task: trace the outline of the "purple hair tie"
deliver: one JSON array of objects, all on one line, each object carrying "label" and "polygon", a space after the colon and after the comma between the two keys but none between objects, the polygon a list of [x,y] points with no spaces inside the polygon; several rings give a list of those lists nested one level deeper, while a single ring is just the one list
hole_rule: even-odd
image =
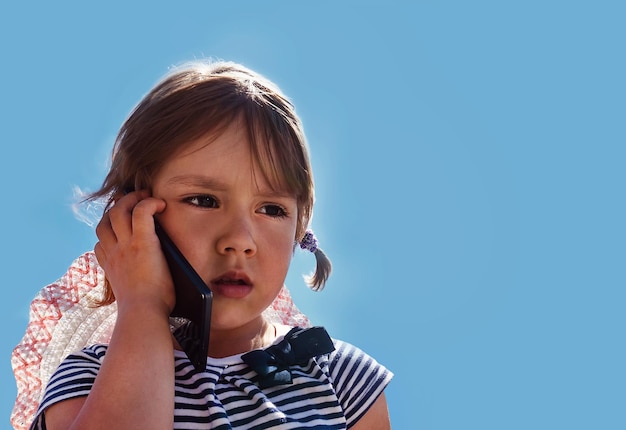
[{"label": "purple hair tie", "polygon": [[317,250],[318,242],[314,234],[311,230],[307,230],[299,244],[302,249],[305,249],[313,253]]}]

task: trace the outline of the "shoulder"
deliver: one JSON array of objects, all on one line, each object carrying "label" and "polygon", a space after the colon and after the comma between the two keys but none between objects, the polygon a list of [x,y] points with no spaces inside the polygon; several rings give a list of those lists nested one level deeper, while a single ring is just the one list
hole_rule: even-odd
[{"label": "shoulder", "polygon": [[69,355],[64,359],[50,379],[49,386],[56,379],[64,377],[65,373],[68,369],[95,369],[99,368],[105,358],[108,346],[104,344],[96,344],[84,348]]},{"label": "shoulder", "polygon": [[346,379],[350,379],[359,378],[368,375],[373,378],[381,379],[383,382],[391,379],[393,375],[385,366],[380,363],[373,357],[358,347],[350,343],[341,340],[333,339],[335,349],[328,357],[329,363],[329,367],[334,375]]},{"label": "shoulder", "polygon": [[90,346],[71,354],[63,360],[51,378],[45,390],[43,398],[39,407],[38,414],[52,405],[64,400],[88,395],[97,375],[107,351],[107,346],[99,344]]},{"label": "shoulder", "polygon": [[323,356],[320,365],[325,367],[336,391],[337,397],[342,406],[349,425],[357,422],[370,408],[382,394],[393,377],[393,373],[371,356],[355,345],[338,339],[333,339],[335,350],[328,355],[325,363]]},{"label": "shoulder", "polygon": [[284,337],[291,345],[294,351],[318,351],[314,355],[319,366],[326,369],[334,376],[345,380],[368,375],[386,380],[391,378],[392,374],[389,370],[360,348],[348,342],[330,336],[324,328],[319,327],[302,328],[298,327],[290,329]]}]

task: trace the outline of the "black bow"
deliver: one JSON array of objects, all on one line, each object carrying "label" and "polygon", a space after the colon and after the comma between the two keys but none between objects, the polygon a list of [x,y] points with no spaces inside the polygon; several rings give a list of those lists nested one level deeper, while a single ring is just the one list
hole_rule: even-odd
[{"label": "black bow", "polygon": [[331,338],[323,327],[313,327],[308,329],[296,328],[290,330],[282,341],[263,350],[255,350],[242,355],[242,360],[258,374],[257,382],[260,388],[265,388],[283,384],[292,384],[292,376],[290,367],[294,365],[304,365],[313,357],[329,353],[335,349]]}]

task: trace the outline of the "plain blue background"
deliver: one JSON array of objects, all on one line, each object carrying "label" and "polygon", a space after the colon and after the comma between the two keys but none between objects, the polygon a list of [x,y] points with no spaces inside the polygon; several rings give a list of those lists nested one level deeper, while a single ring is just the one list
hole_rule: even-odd
[{"label": "plain blue background", "polygon": [[301,280],[315,265],[312,256],[298,251],[287,282],[299,307],[334,336],[357,344],[396,373],[387,394],[394,429],[626,429],[625,402],[624,291],[625,227],[624,178],[625,144],[625,6],[619,1],[429,1],[408,2],[318,1],[147,2],[5,2],[0,8],[0,44],[2,55],[0,114],[3,155],[0,162],[4,331],[1,340],[0,428],[9,428],[8,418],[16,393],[9,354],[25,332],[30,301],[39,289],[62,275],[73,259],[96,243],[92,228],[76,220],[71,210],[73,186],[94,190],[103,179],[114,135],[131,108],[171,66],[195,58],[219,58],[241,62],[275,80],[294,101],[307,130],[317,182],[317,205],[312,225],[336,268],[325,292],[312,293]]}]

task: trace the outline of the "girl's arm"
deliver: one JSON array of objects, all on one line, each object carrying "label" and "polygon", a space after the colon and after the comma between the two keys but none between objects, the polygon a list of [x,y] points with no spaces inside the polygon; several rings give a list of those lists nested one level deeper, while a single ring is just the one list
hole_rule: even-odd
[{"label": "girl's arm", "polygon": [[173,427],[174,405],[174,365],[173,342],[169,327],[169,315],[174,305],[174,295],[171,277],[154,231],[153,215],[164,209],[164,202],[154,199],[146,199],[147,195],[137,192],[123,197],[104,215],[96,230],[99,240],[95,247],[96,254],[116,297],[118,312],[116,323],[107,351],[93,386],[88,396],[59,402],[45,410],[46,427],[51,430],[82,429],[129,429],[144,428],[169,430]]},{"label": "girl's arm", "polygon": [[384,393],[382,393],[375,402],[351,429],[352,430],[391,430],[390,419],[386,399]]},{"label": "girl's arm", "polygon": [[95,382],[88,397],[77,398],[57,403],[45,411],[46,428],[50,430],[81,429],[130,429],[143,428],[172,430],[173,426],[174,404],[174,368],[173,347],[168,322],[149,309],[138,306],[130,311],[120,311],[112,339]]}]

